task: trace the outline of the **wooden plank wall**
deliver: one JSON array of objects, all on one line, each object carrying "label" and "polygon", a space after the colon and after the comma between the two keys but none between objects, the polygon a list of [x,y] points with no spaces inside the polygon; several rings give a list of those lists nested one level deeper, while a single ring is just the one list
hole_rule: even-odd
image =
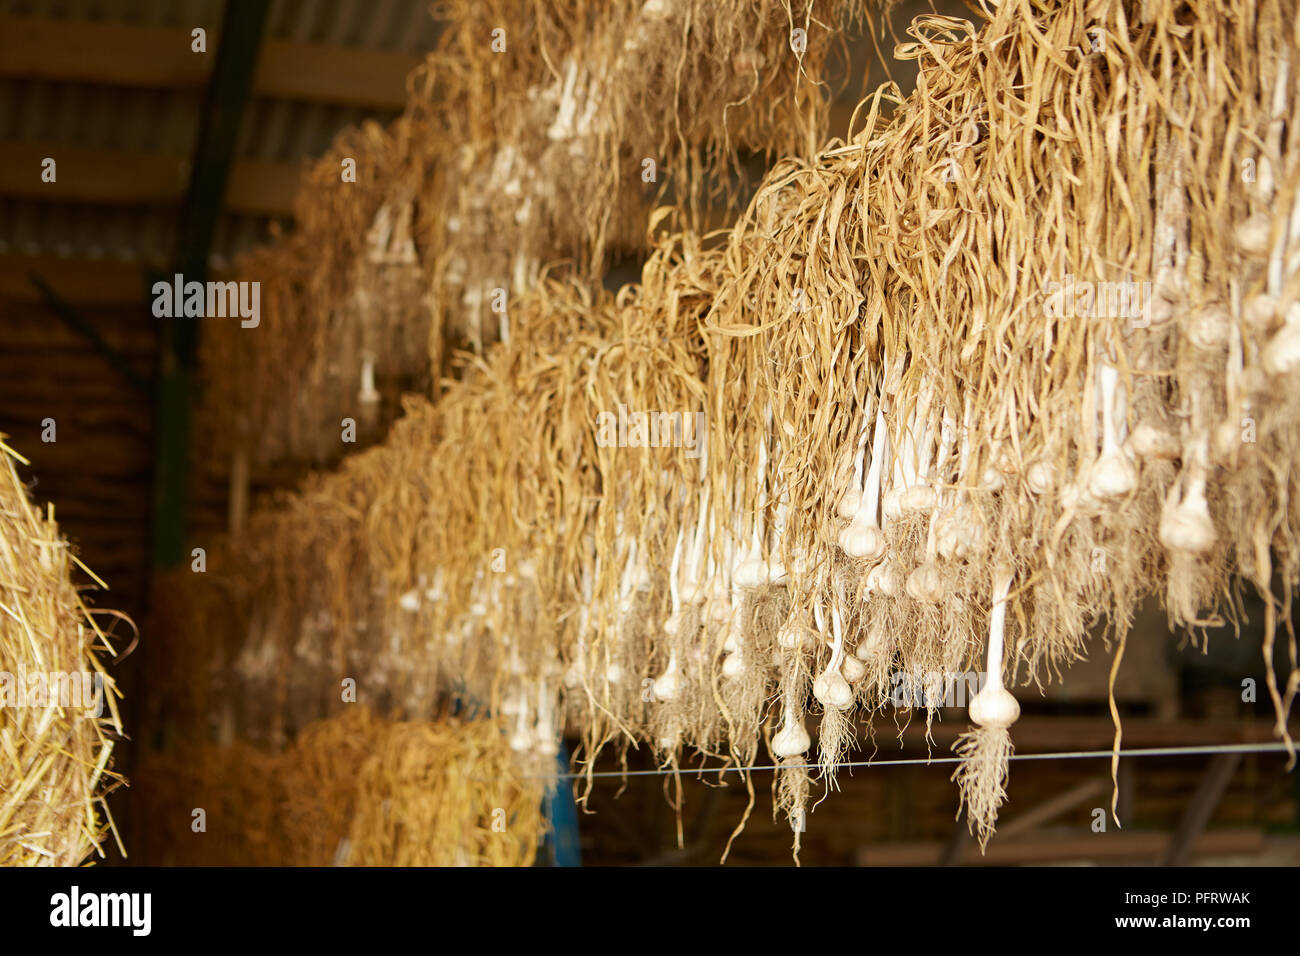
[{"label": "wooden plank wall", "polygon": [[[140,613],[149,563],[151,474],[153,431],[153,397],[134,388],[100,356],[85,338],[67,328],[43,302],[0,299],[0,432],[8,434],[11,446],[33,463],[26,471],[34,497],[42,506],[52,501],[59,525],[73,543],[81,559],[109,584],[113,594],[96,597],[97,605]],[[156,324],[142,304],[138,306],[81,307],[81,312],[145,379],[153,380],[156,349]],[[56,441],[42,442],[43,420],[54,419]]]}]

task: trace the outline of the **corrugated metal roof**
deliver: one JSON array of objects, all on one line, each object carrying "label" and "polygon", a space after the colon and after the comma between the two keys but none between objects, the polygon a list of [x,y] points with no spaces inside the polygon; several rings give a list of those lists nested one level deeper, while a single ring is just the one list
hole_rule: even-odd
[{"label": "corrugated metal roof", "polygon": [[[98,150],[190,156],[195,146],[203,89],[149,89],[54,80],[0,78],[0,144],[43,143]],[[169,259],[175,239],[177,204],[131,206],[39,201],[34,197],[0,197],[0,252],[49,253],[62,256],[118,259],[161,265]],[[440,26],[428,15],[428,0],[274,0],[269,11],[267,38],[361,49],[416,53],[432,48]],[[340,129],[369,118],[387,123],[397,112],[258,96],[249,101],[236,145],[235,157],[294,164],[323,153]],[[224,9],[223,0],[0,0],[0,14],[184,29],[202,25],[217,33]],[[266,241],[270,217],[226,211],[219,223],[213,246],[213,264],[219,268],[247,249]]]}]

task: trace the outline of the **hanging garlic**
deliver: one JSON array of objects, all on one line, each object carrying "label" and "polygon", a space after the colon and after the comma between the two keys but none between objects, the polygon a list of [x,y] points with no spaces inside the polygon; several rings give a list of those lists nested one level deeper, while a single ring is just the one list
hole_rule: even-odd
[{"label": "hanging garlic", "polygon": [[1234,234],[1238,246],[1245,254],[1253,256],[1266,256],[1269,251],[1269,240],[1272,223],[1271,217],[1267,213],[1260,211],[1251,215],[1235,227]]},{"label": "hanging garlic", "polygon": [[763,513],[765,505],[766,479],[768,461],[767,454],[766,436],[762,436],[759,441],[758,462],[756,477],[760,503],[754,521],[752,546],[748,554],[742,549],[740,562],[733,569],[733,583],[742,588],[751,589],[761,587],[768,583],[769,569],[763,559],[764,524]]},{"label": "hanging garlic", "polygon": [[357,401],[363,406],[374,406],[380,402],[381,397],[375,386],[375,363],[376,359],[373,353],[365,352],[362,357],[361,382]]},{"label": "hanging garlic", "polygon": [[805,633],[804,628],[792,617],[783,623],[778,631],[777,640],[778,647],[784,650],[797,650],[803,646]]},{"label": "hanging garlic", "polygon": [[[932,486],[930,472],[934,443],[932,434],[923,434],[920,443],[913,442],[913,450],[920,448],[914,474],[910,479],[898,501],[902,512],[929,513],[937,503],[937,494]],[[924,429],[931,421],[931,398],[929,389],[923,379],[922,386],[922,400],[914,420],[914,428]],[[937,464],[941,466],[947,453],[944,443],[950,440],[951,429],[941,428]]]},{"label": "hanging garlic", "polygon": [[1168,549],[1195,554],[1205,554],[1213,548],[1217,535],[1206,497],[1206,472],[1205,459],[1208,453],[1203,440],[1188,462],[1185,474],[1187,493],[1179,500],[1177,483],[1171,487],[1164,504],[1159,527],[1160,540]]},{"label": "hanging garlic", "polygon": [[1035,495],[1042,495],[1051,492],[1055,485],[1055,468],[1051,461],[1041,457],[1027,468],[1025,474],[1026,487]]},{"label": "hanging garlic", "polygon": [[926,603],[938,603],[946,596],[943,575],[938,564],[938,535],[939,513],[936,511],[931,514],[928,524],[925,552],[925,560],[908,576],[905,586],[906,593],[915,601]]},{"label": "hanging garlic", "polygon": [[1187,336],[1190,343],[1196,348],[1204,352],[1220,352],[1227,348],[1232,328],[1230,316],[1222,303],[1213,302],[1206,305],[1195,314],[1187,326]]},{"label": "hanging garlic", "polygon": [[882,653],[886,645],[887,640],[884,626],[882,622],[876,621],[872,625],[863,641],[855,648],[855,656],[862,661],[872,661]]},{"label": "hanging garlic", "polygon": [[1300,365],[1300,302],[1290,304],[1287,310],[1283,326],[1272,337],[1262,353],[1261,364],[1270,375],[1278,376],[1287,373]]},{"label": "hanging garlic", "polygon": [[555,730],[553,712],[548,695],[547,681],[543,678],[539,684],[537,708],[537,724],[534,732],[535,752],[544,757],[553,757],[559,753],[559,745],[558,736]]},{"label": "hanging garlic", "polygon": [[[670,594],[672,610],[670,615],[663,625],[663,633],[670,638],[679,636],[684,617],[679,586],[679,572],[685,547],[684,529],[679,529],[669,574]],[[670,701],[676,697],[680,689],[680,680],[677,661],[677,650],[674,646],[670,651],[668,664],[664,672],[654,680],[652,687],[655,700]],[[687,579],[691,577],[690,566],[690,558],[687,557]],[[693,589],[693,583],[687,580],[688,590]]]},{"label": "hanging garlic", "polygon": [[721,669],[722,677],[730,679],[736,679],[743,675],[745,671],[745,666],[741,649],[738,646],[734,651],[730,652],[724,657]]},{"label": "hanging garlic", "polygon": [[1147,423],[1141,423],[1134,428],[1125,444],[1133,455],[1141,459],[1175,460],[1180,456],[1181,451],[1176,435]]},{"label": "hanging garlic", "polygon": [[880,493],[883,467],[888,454],[888,434],[883,412],[878,408],[873,443],[871,461],[867,474],[866,485],[860,500],[859,507],[849,525],[840,532],[838,542],[842,550],[850,557],[876,561],[885,553],[885,539],[877,522],[876,512],[880,501]]},{"label": "hanging garlic", "polygon": [[[832,613],[834,623],[832,653],[826,667],[815,680],[813,686],[813,696],[826,707],[833,707],[839,710],[845,710],[852,706],[853,698],[853,691],[849,683],[840,672],[839,668],[844,655],[842,628],[837,609],[833,604]],[[820,603],[814,606],[814,616],[820,632],[825,634],[825,623]]]},{"label": "hanging garlic", "polygon": [[1103,360],[1099,365],[1097,381],[1101,394],[1102,425],[1103,429],[1101,454],[1091,467],[1087,490],[1096,498],[1116,497],[1127,494],[1136,487],[1137,477],[1135,466],[1122,447],[1119,420],[1124,414],[1124,391],[1119,379],[1118,369]]},{"label": "hanging garlic", "polygon": [[842,656],[841,667],[841,673],[845,679],[851,684],[855,684],[861,681],[866,675],[867,669],[855,655],[846,655]]},{"label": "hanging garlic", "polygon": [[861,506],[863,494],[862,485],[869,434],[868,418],[865,414],[853,458],[853,472],[849,485],[837,504],[837,512],[842,518],[853,519]]},{"label": "hanging garlic", "polygon": [[896,596],[902,585],[899,574],[891,561],[886,561],[872,568],[867,574],[866,585],[869,589],[889,597]]},{"label": "hanging garlic", "polygon": [[1013,749],[1008,728],[1019,718],[1020,708],[1014,696],[1004,687],[1002,679],[1003,651],[1006,606],[1012,575],[1010,568],[1002,568],[995,572],[990,616],[985,684],[969,704],[969,715],[976,728],[960,736],[954,749],[962,760],[953,776],[960,786],[962,801],[967,809],[969,825],[983,849],[994,828],[998,810],[1005,799],[1005,784]]},{"label": "hanging garlic", "polygon": [[811,740],[802,722],[796,718],[794,707],[791,700],[791,695],[787,692],[783,697],[783,725],[773,738],[771,748],[773,755],[780,759],[792,758],[809,751]]},{"label": "hanging garlic", "polygon": [[533,748],[534,742],[528,718],[529,712],[527,700],[524,692],[521,687],[518,700],[518,709],[515,730],[510,739],[509,744],[510,748],[516,752],[527,752]]}]

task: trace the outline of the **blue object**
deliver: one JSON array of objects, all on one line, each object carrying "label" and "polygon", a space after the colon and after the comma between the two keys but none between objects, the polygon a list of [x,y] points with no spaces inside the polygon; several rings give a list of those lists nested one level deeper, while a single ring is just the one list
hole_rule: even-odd
[{"label": "blue object", "polygon": [[561,738],[557,755],[557,778],[544,796],[543,808],[551,827],[543,842],[543,857],[548,865],[558,867],[578,867],[582,866],[579,838],[578,817],[571,790],[572,783],[567,776],[570,770],[568,749]]}]

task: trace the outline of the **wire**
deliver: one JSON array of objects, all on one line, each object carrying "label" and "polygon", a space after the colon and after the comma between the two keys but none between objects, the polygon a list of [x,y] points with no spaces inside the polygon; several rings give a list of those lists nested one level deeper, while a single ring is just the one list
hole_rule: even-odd
[{"label": "wire", "polygon": [[[616,771],[571,772],[554,775],[524,775],[522,779],[556,779],[615,778],[685,774],[718,774],[766,771],[782,769],[819,769],[821,764],[805,763],[804,764],[758,765],[745,767],[727,766],[712,768],[692,768]],[[1288,752],[1287,744],[1279,743],[1207,745],[1198,746],[1137,748],[1119,751],[1120,757],[1141,757],[1207,755],[1229,753],[1263,753]],[[926,757],[844,762],[838,765],[837,769],[914,765],[954,764],[962,760],[958,757]],[[1116,752],[1112,749],[1048,753],[1012,754],[1010,760],[1055,760],[1112,758]]]}]

